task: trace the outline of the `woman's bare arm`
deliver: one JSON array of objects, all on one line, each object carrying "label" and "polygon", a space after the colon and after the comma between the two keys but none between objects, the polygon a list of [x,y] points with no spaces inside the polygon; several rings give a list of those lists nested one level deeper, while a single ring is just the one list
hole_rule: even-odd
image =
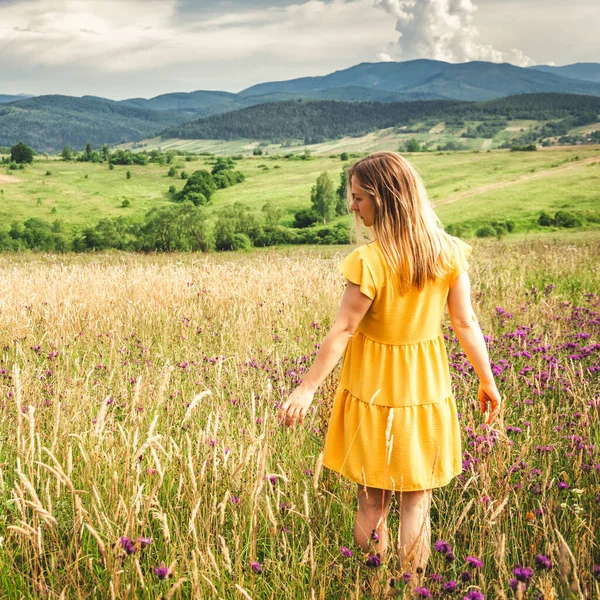
[{"label": "woman's bare arm", "polygon": [[501,400],[494,379],[484,338],[476,316],[472,307],[470,296],[470,280],[466,272],[458,276],[454,284],[449,291],[447,303],[451,323],[454,331],[463,349],[480,380],[480,387],[478,393],[482,412],[486,411],[490,402],[491,412],[486,423],[490,424],[499,413]]},{"label": "woman's bare arm", "polygon": [[286,419],[286,426],[294,425],[297,420],[302,423],[307,410],[311,403],[315,392],[339,362],[349,341],[353,336],[359,324],[372,304],[372,300],[361,292],[358,285],[348,282],[336,319],[328,334],[324,339],[312,365],[300,384],[290,395],[280,410],[279,417]]}]

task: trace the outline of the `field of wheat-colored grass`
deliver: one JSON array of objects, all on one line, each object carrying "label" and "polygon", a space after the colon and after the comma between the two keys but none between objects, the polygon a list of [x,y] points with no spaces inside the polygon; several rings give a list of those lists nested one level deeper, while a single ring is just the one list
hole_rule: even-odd
[{"label": "field of wheat-colored grass", "polygon": [[[0,490],[0,598],[71,598],[411,598],[406,573],[398,571],[391,553],[378,568],[367,567],[364,555],[353,546],[352,529],[356,505],[355,485],[320,467],[320,455],[336,383],[336,371],[320,389],[304,425],[288,431],[277,420],[277,408],[303,376],[334,319],[345,283],[334,267],[352,248],[339,246],[205,255],[142,256],[118,254],[80,256],[0,255]],[[476,402],[477,381],[448,326],[444,324],[463,437],[463,473],[433,495],[431,543],[447,541],[452,551],[433,551],[417,597],[462,598],[588,598],[600,597],[600,384],[600,248],[596,241],[578,245],[493,242],[475,244],[471,262],[472,298],[485,335],[504,404],[500,419],[488,430]],[[389,520],[392,540],[399,526],[395,504]]]}]

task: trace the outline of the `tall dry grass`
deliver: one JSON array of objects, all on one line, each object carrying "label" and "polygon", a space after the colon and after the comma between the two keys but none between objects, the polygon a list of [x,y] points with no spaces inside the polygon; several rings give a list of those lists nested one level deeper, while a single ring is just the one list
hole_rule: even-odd
[{"label": "tall dry grass", "polygon": [[[276,421],[277,406],[301,379],[335,316],[344,284],[335,267],[349,248],[303,248],[240,254],[200,256],[1,256],[0,479],[3,501],[0,506],[0,589],[3,598],[310,598],[409,597],[409,591],[391,559],[375,570],[367,567],[358,551],[345,558],[339,548],[351,547],[356,486],[321,467],[320,454],[336,382],[334,372],[318,394],[304,427],[287,431]],[[442,583],[457,581],[456,598],[478,589],[488,597],[575,598],[600,596],[593,569],[600,561],[598,542],[600,487],[600,443],[598,347],[579,359],[571,356],[599,342],[599,246],[488,243],[475,246],[471,274],[474,303],[488,340],[506,406],[496,432],[485,429],[475,401],[476,382],[449,330],[448,345],[463,430],[464,472],[447,487],[434,491],[431,539],[448,541],[456,558],[434,551],[422,584],[433,597],[444,597]],[[539,553],[551,559],[552,569],[536,571],[522,588],[514,567],[532,567]],[[468,568],[466,556],[481,558],[482,568]],[[399,527],[396,510],[390,517],[391,539]]]}]

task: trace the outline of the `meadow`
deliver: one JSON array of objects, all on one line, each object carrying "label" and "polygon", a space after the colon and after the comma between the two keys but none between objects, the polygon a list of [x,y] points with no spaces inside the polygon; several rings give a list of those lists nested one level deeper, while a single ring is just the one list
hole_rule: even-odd
[{"label": "meadow", "polygon": [[[335,267],[352,248],[346,246],[263,249],[248,253],[138,255],[115,253],[90,255],[0,254],[0,395],[3,404],[0,414],[0,598],[274,598],[600,598],[600,382],[600,250],[596,239],[589,243],[475,241],[471,262],[472,294],[504,403],[500,418],[488,429],[476,400],[477,381],[447,322],[443,321],[463,439],[463,472],[446,487],[434,491],[432,510],[432,555],[418,595],[410,595],[407,580],[418,575],[397,570],[391,554],[373,569],[352,543],[356,486],[321,467],[320,455],[336,384],[336,371],[321,388],[304,425],[289,431],[278,422],[277,409],[307,370],[336,313],[345,283]],[[389,528],[393,540],[398,532],[397,507],[393,504]],[[439,189],[455,187],[438,172]],[[513,163],[517,176],[529,168]]]},{"label": "meadow", "polygon": [[[515,222],[514,235],[552,234],[552,228],[539,226],[537,221],[542,210],[553,214],[560,210],[572,211],[582,219],[582,226],[571,230],[556,230],[560,236],[597,230],[600,219],[600,152],[597,146],[542,149],[536,152],[489,151],[407,154],[409,161],[416,166],[425,181],[431,198],[444,225],[466,225],[472,234],[480,226],[494,220],[510,219]],[[93,226],[104,217],[141,217],[152,208],[171,204],[169,186],[181,190],[185,183],[180,174],[212,167],[212,158],[204,156],[192,156],[189,161],[183,157],[175,157],[176,177],[167,176],[171,165],[116,166],[111,171],[107,165],[82,162],[65,162],[55,157],[39,158],[24,170],[8,171],[0,175],[0,216],[7,230],[13,220],[22,221],[34,217],[50,222],[60,221],[64,230],[72,233],[78,228]],[[247,179],[242,183],[216,192],[207,210],[213,220],[220,209],[240,202],[259,213],[266,201],[283,210],[280,225],[291,226],[296,211],[310,207],[310,191],[320,173],[328,172],[337,188],[344,165],[339,154],[316,155],[310,160],[293,159],[271,154],[267,156],[248,156],[236,161],[236,169],[242,171]],[[350,162],[365,154],[354,153],[349,156]],[[349,221],[350,217],[342,216],[337,221]]]}]

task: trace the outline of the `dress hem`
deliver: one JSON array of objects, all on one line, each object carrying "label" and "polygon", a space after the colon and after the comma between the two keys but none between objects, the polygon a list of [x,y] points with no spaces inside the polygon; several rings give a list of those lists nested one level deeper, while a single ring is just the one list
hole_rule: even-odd
[{"label": "dress hem", "polygon": [[[423,491],[431,489],[437,489],[449,485],[455,477],[463,473],[462,469],[460,472],[451,474],[449,477],[443,479],[434,485],[425,488],[412,486],[410,487],[403,487],[402,490],[397,488],[392,489],[392,487],[381,487],[381,485],[370,485],[368,481],[366,481],[367,487],[389,491],[401,492]],[[361,486],[366,483],[363,481],[359,481],[351,476],[326,464],[325,459],[323,462],[323,466],[343,477]]]}]

